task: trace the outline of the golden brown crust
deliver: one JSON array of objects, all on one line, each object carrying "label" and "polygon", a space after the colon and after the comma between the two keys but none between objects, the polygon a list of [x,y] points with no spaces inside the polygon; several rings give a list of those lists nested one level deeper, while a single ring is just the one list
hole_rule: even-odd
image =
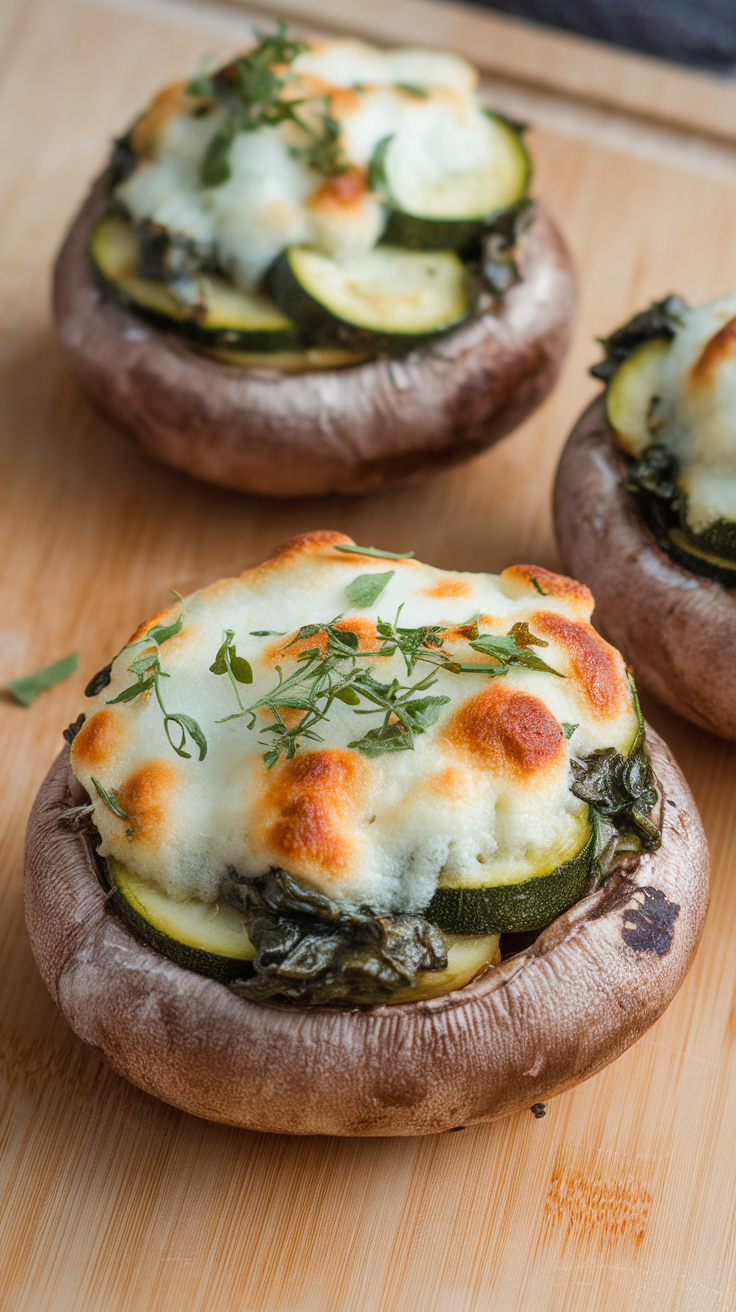
[{"label": "golden brown crust", "polygon": [[700,819],[686,784],[664,742],[649,732],[652,760],[664,794],[662,848],[613,875],[604,888],[559,918],[530,947],[457,992],[424,1002],[352,1011],[307,1010],[248,1002],[217,982],[185,971],[138,941],[108,905],[87,840],[59,823],[69,803],[68,749],[60,754],[41,788],[30,819],[26,847],[26,915],[33,948],[43,978],[73,1029],[119,1072],[148,1091],[198,1116],[260,1130],[300,1134],[365,1135],[425,1134],[494,1119],[543,1100],[598,1071],[639,1037],[665,1009],[684,977],[697,946],[708,900],[708,855]]},{"label": "golden brown crust", "polygon": [[736,594],[717,583],[686,570],[661,549],[639,513],[635,498],[623,486],[626,462],[606,418],[603,398],[599,398],[585,411],[570,435],[558,468],[554,493],[554,518],[560,552],[566,567],[584,579],[596,594],[596,624],[632,667],[637,681],[673,710],[712,732],[736,740]]},{"label": "golden brown crust", "polygon": [[564,758],[560,728],[556,718],[541,699],[526,692],[494,683],[489,687],[469,698],[461,705],[448,726],[447,737],[454,747],[471,755],[480,764],[505,779],[512,778],[520,782]]},{"label": "golden brown crust", "polygon": [[523,281],[461,328],[399,362],[379,359],[345,369],[286,375],[266,368],[244,369],[196,354],[178,336],[153,329],[99,290],[86,249],[91,226],[106,206],[110,180],[103,174],[78,215],[60,253],[55,271],[54,307],[57,329],[69,366],[92,404],[110,421],[130,434],[153,456],[206,480],[243,491],[282,496],[364,492],[469,458],[517,426],[551,391],[567,349],[576,299],[574,275],[564,242],[542,208],[519,246]]}]

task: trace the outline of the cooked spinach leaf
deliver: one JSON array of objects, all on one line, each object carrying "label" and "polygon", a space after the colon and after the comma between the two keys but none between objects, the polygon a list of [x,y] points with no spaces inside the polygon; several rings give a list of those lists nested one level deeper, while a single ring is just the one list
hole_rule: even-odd
[{"label": "cooked spinach leaf", "polygon": [[636,314],[625,324],[606,337],[598,339],[604,350],[604,360],[592,366],[589,371],[591,375],[607,383],[620,364],[639,346],[646,341],[658,338],[672,338],[682,322],[683,315],[688,309],[687,303],[679,296],[672,294],[660,301],[652,303],[648,309]]},{"label": "cooked spinach leaf", "polygon": [[660,838],[659,830],[649,817],[657,799],[657,792],[643,737],[640,732],[629,756],[624,756],[612,747],[595,751],[580,762],[572,760],[571,765],[575,777],[571,789],[573,794],[589,805],[605,821],[614,827],[619,836],[631,836],[644,851],[659,847]]},{"label": "cooked spinach leaf", "polygon": [[7,685],[7,690],[18,703],[28,708],[42,692],[46,691],[70,677],[77,670],[79,662],[79,652],[74,652],[29,675],[12,680]]},{"label": "cooked spinach leaf", "polygon": [[221,889],[221,897],[245,914],[248,935],[256,949],[252,975],[230,985],[240,995],[256,1000],[275,998],[311,1006],[364,1006],[388,1001],[398,991],[414,984],[418,972],[444,970],[448,962],[441,933],[421,916],[377,914],[365,907],[350,912],[326,896],[306,888],[285,871],[276,869],[257,879],[245,879],[231,871]]}]

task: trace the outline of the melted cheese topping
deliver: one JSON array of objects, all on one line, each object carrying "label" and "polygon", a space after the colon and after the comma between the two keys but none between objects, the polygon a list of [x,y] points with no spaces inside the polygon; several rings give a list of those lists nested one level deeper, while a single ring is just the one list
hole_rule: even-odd
[{"label": "melted cheese topping", "polygon": [[647,411],[638,430],[638,441],[632,444],[637,455],[651,442],[659,442],[671,450],[679,465],[678,485],[687,498],[686,520],[695,533],[701,532],[720,519],[736,519],[736,293],[688,310],[668,349],[663,352],[655,394],[646,398]]},{"label": "melted cheese topping", "polygon": [[[111,684],[91,701],[86,722],[72,744],[72,767],[90,795],[104,853],[174,897],[215,901],[227,867],[252,877],[279,866],[346,905],[368,904],[383,911],[417,911],[426,906],[439,882],[513,882],[553,868],[577,852],[585,840],[587,809],[570,791],[570,759],[609,745],[627,753],[636,734],[636,720],[622,657],[589,626],[593,598],[584,586],[534,567],[514,566],[499,576],[450,573],[410,560],[377,560],[335,550],[351,539],[324,531],[295,539],[262,565],[189,596],[182,629],[159,646],[165,706],[196,718],[209,746],[203,762],[190,740],[191,759],[182,759],[170,748],[153,688],[127,703],[108,703],[136,680],[128,668],[135,657],[157,645],[145,637],[154,624],[172,624],[178,604],[143,624],[113,663]],[[415,738],[415,748],[372,758],[347,745],[382,722],[382,713],[364,716],[337,700],[319,729],[323,742],[303,740],[294,758],[265,766],[271,712],[258,710],[254,730],[245,718],[226,720],[238,709],[230,680],[209,672],[226,629],[234,630],[237,653],[252,665],[253,684],[238,686],[246,707],[275,686],[279,664],[286,678],[295,669],[298,651],[325,641],[318,635],[284,649],[301,625],[333,621],[358,634],[361,651],[376,648],[376,617],[394,616],[400,604],[402,626],[446,625],[444,650],[466,663],[488,664],[457,627],[478,613],[481,632],[504,634],[521,621],[550,646],[534,649],[565,678],[516,666],[503,678],[438,671],[430,694],[449,697],[435,724]],[[346,587],[360,574],[395,570],[376,605],[355,612],[346,601]],[[416,683],[431,671],[420,663],[408,677],[402,656],[368,658],[381,682]],[[116,798],[125,820],[107,807],[92,780]],[[284,636],[252,636],[265,629],[287,630]],[[568,742],[560,725],[578,725]],[[287,723],[300,713],[284,708]]]},{"label": "melted cheese topping", "polygon": [[141,162],[115,192],[135,220],[149,220],[192,239],[211,251],[240,288],[252,291],[280,251],[291,244],[309,244],[336,258],[372,250],[380,237],[387,218],[379,196],[369,190],[367,169],[379,141],[391,135],[402,166],[427,197],[448,195],[448,179],[465,178],[463,195],[467,196],[467,179],[487,167],[488,121],[477,94],[477,73],[467,62],[452,54],[417,50],[381,51],[353,39],[313,43],[292,63],[288,96],[305,98],[304,117],[319,115],[326,104],[340,128],[340,145],[350,166],[349,174],[326,181],[301,158],[306,136],[293,122],[237,133],[230,151],[230,178],[218,187],[201,187],[199,172],[204,153],[225,119],[222,107],[198,117],[202,105],[179,84],[162,92],[133,130],[132,144]]}]

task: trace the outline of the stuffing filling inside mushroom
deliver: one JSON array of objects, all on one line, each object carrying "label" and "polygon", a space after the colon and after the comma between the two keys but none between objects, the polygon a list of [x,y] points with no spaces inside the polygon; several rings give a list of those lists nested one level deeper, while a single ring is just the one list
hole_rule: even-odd
[{"label": "stuffing filling inside mushroom", "polygon": [[604,880],[622,854],[657,848],[660,833],[650,817],[657,799],[636,693],[622,658],[589,624],[593,598],[584,586],[536,567],[513,566],[499,576],[444,572],[405,556],[357,547],[339,533],[312,533],[293,541],[263,565],[212,585],[147,621],[87,689],[92,705],[70,735],[72,768],[91,798],[83,819],[92,826],[114,904],[134,930],[179,964],[219,978],[245,997],[311,1005],[354,1006],[417,1000],[461,987],[500,959],[500,936],[535,933]]}]

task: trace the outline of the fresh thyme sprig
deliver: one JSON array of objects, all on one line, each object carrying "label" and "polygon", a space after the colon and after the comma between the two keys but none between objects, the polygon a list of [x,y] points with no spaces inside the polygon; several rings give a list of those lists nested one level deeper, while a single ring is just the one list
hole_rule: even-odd
[{"label": "fresh thyme sprig", "polygon": [[[167,710],[162,698],[160,681],[171,676],[162,669],[158,652],[149,649],[137,656],[128,667],[128,671],[136,675],[136,682],[125,689],[113,699],[108,700],[107,704],[128,703],[153,687],[164,721],[164,729],[168,740],[175,753],[184,759],[191,759],[191,753],[185,750],[187,734],[199,749],[199,761],[204,760],[207,752],[207,742],[205,736],[196,720],[182,713],[172,713]],[[178,743],[172,739],[170,728],[172,724],[176,724],[182,734]]]},{"label": "fresh thyme sprig", "polygon": [[342,175],[348,171],[350,164],[342,147],[340,125],[331,112],[329,95],[323,98],[323,106],[319,121],[319,126],[313,128],[305,118],[294,115],[295,119],[308,138],[308,145],[292,147],[291,152],[294,157],[302,160],[311,169],[328,178]]},{"label": "fresh thyme sprig", "polygon": [[[276,667],[278,683],[259,700],[244,708],[238,695],[239,710],[218,723],[246,717],[250,731],[257,725],[257,711],[267,707],[274,719],[260,730],[271,743],[263,758],[269,768],[284,755],[291,760],[303,740],[324,741],[316,728],[326,718],[335,699],[351,706],[357,715],[384,713],[382,724],[347,745],[371,756],[414,748],[415,739],[437,721],[441,708],[451,700],[443,695],[424,696],[436,682],[435,672],[486,674],[491,677],[505,676],[513,663],[559,675],[529,650],[531,645],[548,645],[530,633],[526,624],[516,625],[506,636],[478,635],[478,616],[459,627],[475,650],[490,657],[492,664],[460,663],[443,649],[446,625],[403,627],[398,624],[401,606],[393,623],[379,619],[376,626],[380,645],[360,652],[358,634],[338,626],[340,615],[329,623],[304,625],[282,650],[319,638],[319,645],[308,646],[297,656],[298,668],[286,678],[280,665]],[[400,652],[410,677],[419,662],[430,665],[430,672],[413,684],[403,685],[397,677],[387,684],[377,679],[372,669],[358,663],[366,658],[377,657],[389,658]],[[292,710],[303,712],[297,722],[289,726],[282,712]]]},{"label": "fresh thyme sprig", "polygon": [[210,76],[198,76],[187,86],[188,93],[225,108],[226,120],[212,138],[203,158],[200,173],[203,186],[212,187],[225,183],[230,177],[230,149],[235,136],[241,132],[253,132],[264,126],[275,126],[289,120],[304,128],[295,110],[302,101],[282,98],[282,92],[291,78],[289,68],[298,55],[307,49],[305,43],[287,38],[284,21],[279,21],[275,34],[257,33],[258,43],[248,54],[239,57]]}]

